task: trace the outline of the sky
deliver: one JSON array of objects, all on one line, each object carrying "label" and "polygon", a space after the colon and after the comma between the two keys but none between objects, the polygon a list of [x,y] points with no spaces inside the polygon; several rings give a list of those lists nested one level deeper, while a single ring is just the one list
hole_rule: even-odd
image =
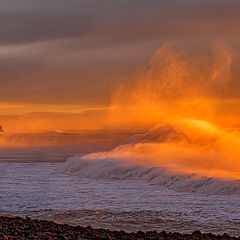
[{"label": "sky", "polygon": [[[227,100],[231,99],[238,100],[240,93],[240,30],[239,26],[240,18],[240,2],[235,0],[130,0],[115,1],[111,0],[2,0],[0,4],[0,82],[2,91],[0,97],[0,114],[3,120],[3,125],[16,124],[16,116],[21,119],[36,116],[36,113],[54,114],[54,118],[60,114],[69,114],[69,119],[74,114],[85,117],[92,114],[106,111],[109,107],[112,94],[117,86],[128,80],[140,69],[144,68],[155,51],[167,41],[179,41],[200,51],[205,51],[214,42],[220,42],[227,46],[233,52],[233,63],[231,67],[232,79],[229,87],[221,97]],[[55,124],[51,123],[51,128]]]}]

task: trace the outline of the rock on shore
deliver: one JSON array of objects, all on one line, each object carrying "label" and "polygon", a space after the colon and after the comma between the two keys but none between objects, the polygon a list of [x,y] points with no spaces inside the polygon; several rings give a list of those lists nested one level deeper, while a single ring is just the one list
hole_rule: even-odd
[{"label": "rock on shore", "polygon": [[145,232],[139,231],[136,233],[127,233],[123,231],[112,231],[101,229],[95,229],[91,227],[72,226],[65,224],[58,224],[50,221],[40,220],[33,220],[29,218],[15,217],[0,216],[0,239],[26,239],[30,240],[32,239],[51,240],[55,239],[60,240],[65,240],[69,239],[78,240],[92,239],[99,240],[133,240],[131,239],[148,240],[158,239],[165,240],[174,240],[205,239],[203,240],[214,239],[224,240],[233,239],[240,239],[235,237],[231,237],[226,234],[222,235],[215,235],[210,233],[204,234],[199,231],[196,231],[191,234],[170,233],[166,233],[165,231],[158,233],[154,231]]}]

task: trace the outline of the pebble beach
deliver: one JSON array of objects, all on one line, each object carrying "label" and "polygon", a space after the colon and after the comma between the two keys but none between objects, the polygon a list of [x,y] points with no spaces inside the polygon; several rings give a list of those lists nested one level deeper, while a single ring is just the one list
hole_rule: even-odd
[{"label": "pebble beach", "polygon": [[191,234],[181,234],[177,232],[172,233],[168,233],[164,231],[160,232],[152,231],[144,232],[140,231],[131,233],[128,233],[124,231],[113,231],[102,229],[95,229],[91,227],[72,226],[65,224],[58,224],[51,221],[41,220],[34,220],[30,218],[16,217],[0,216],[0,239],[4,239],[8,240],[13,239],[23,240],[28,239],[38,239],[45,240],[43,239],[58,240],[85,240],[89,239],[102,240],[149,240],[154,240],[152,239],[161,240],[181,240],[200,239],[204,240],[211,239],[221,240],[236,239],[240,239],[240,237],[234,237],[227,234],[219,235],[215,235],[211,233],[202,233],[199,231],[195,231]]}]

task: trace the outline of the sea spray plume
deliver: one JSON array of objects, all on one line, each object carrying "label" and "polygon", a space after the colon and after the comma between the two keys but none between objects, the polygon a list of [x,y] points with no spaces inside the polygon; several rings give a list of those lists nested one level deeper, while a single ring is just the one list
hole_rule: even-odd
[{"label": "sea spray plume", "polygon": [[209,54],[197,53],[179,43],[173,42],[167,42],[153,54],[146,69],[142,71],[134,78],[119,86],[112,96],[111,107],[116,110],[110,111],[109,118],[111,124],[115,124],[120,128],[127,125],[134,126],[151,126],[151,125],[183,118],[192,118],[196,119],[204,117],[205,120],[213,119],[214,115],[215,106],[222,91],[230,80],[230,69],[232,58],[231,52],[223,45],[219,44],[215,44]]}]

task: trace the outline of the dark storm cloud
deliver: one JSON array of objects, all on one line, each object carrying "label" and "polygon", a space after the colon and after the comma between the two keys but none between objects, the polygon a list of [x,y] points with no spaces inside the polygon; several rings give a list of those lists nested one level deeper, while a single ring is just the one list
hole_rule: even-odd
[{"label": "dark storm cloud", "polygon": [[[4,0],[0,2],[0,43],[4,44],[15,43],[23,43],[35,41],[42,41],[51,39],[79,37],[90,35],[102,35],[115,41],[140,40],[148,38],[155,38],[163,35],[172,36],[191,35],[203,33],[216,35],[225,33],[232,34],[239,34],[240,30],[233,20],[239,20],[239,15],[240,5],[239,1],[223,0],[206,1],[174,0],[170,1],[164,0],[123,0],[119,1],[105,0],[43,0],[39,1],[29,0]],[[196,23],[198,28],[194,27]]]},{"label": "dark storm cloud", "polygon": [[239,43],[240,29],[237,23],[240,22],[240,1],[228,0],[180,0],[86,0],[1,0],[0,5],[0,78],[1,88],[6,89],[1,94],[0,101],[43,102],[82,102],[88,104],[99,104],[106,103],[112,87],[117,81],[134,72],[136,68],[146,63],[152,52],[166,40],[179,40],[200,42],[200,46],[205,41],[218,39],[230,42],[234,40]]}]

